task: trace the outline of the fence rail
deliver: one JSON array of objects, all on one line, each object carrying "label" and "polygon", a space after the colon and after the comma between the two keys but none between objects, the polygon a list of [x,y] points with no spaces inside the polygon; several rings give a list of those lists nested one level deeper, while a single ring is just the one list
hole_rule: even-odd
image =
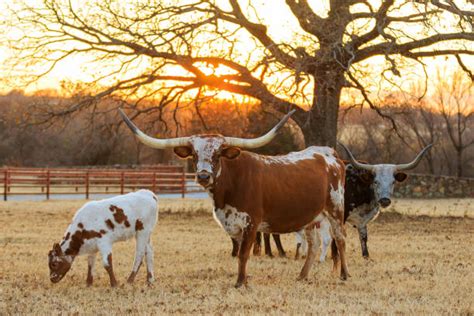
[{"label": "fence rail", "polygon": [[0,168],[0,191],[5,202],[11,195],[44,195],[47,199],[56,194],[83,194],[87,200],[93,194],[122,194],[139,189],[148,189],[158,194],[167,193],[181,194],[184,199],[186,193],[202,192],[202,188],[194,183],[194,173],[186,173],[183,166],[153,166],[152,168],[142,169],[99,169],[59,168],[29,168],[7,167]]}]

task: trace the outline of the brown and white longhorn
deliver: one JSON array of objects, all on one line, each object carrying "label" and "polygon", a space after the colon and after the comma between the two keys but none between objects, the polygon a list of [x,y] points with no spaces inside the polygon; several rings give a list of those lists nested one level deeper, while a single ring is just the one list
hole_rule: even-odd
[{"label": "brown and white longhorn", "polygon": [[120,111],[126,123],[140,141],[153,148],[174,148],[174,152],[181,158],[192,158],[197,172],[197,182],[207,190],[214,203],[214,217],[221,227],[234,239],[240,242],[237,287],[246,283],[246,264],[258,231],[269,233],[289,233],[305,229],[309,247],[308,255],[298,278],[305,280],[315,259],[317,248],[317,242],[313,233],[315,223],[326,217],[331,224],[331,230],[337,245],[337,250],[333,252],[334,270],[341,261],[341,278],[346,279],[348,275],[345,252],[344,207],[344,183],[345,171],[343,162],[338,157],[334,150],[328,147],[310,147],[302,151],[280,156],[265,156],[241,150],[261,147],[270,142],[289,118],[293,111],[288,114],[273,128],[266,134],[258,138],[250,139],[227,137],[220,135],[198,135],[169,139],[158,139],[147,136],[142,132]]}]

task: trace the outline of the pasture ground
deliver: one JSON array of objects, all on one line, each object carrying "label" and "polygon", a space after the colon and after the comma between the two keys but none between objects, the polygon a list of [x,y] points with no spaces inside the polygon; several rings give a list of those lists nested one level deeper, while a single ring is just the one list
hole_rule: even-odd
[{"label": "pasture ground", "polygon": [[[123,314],[178,313],[221,314],[280,313],[291,314],[309,313],[382,314],[406,313],[441,314],[473,314],[474,254],[474,219],[468,217],[465,207],[472,208],[473,200],[461,200],[453,214],[460,217],[403,216],[393,213],[384,213],[373,223],[369,224],[369,248],[373,261],[362,260],[356,231],[349,226],[347,242],[349,270],[352,277],[344,283],[331,274],[331,262],[316,264],[306,282],[295,281],[304,261],[294,261],[294,237],[288,234],[281,237],[290,258],[251,257],[247,268],[251,276],[248,287],[239,289],[233,287],[236,278],[237,260],[230,257],[231,241],[214,221],[207,201],[200,200],[176,201],[161,201],[162,207],[159,222],[153,235],[156,282],[151,288],[145,284],[145,268],[141,269],[133,286],[125,283],[133,261],[134,240],[114,245],[114,269],[121,286],[116,289],[109,288],[108,276],[98,260],[94,287],[86,288],[86,257],[78,257],[68,275],[58,284],[51,284],[48,277],[47,253],[54,242],[59,241],[77,208],[82,205],[84,201],[0,202],[0,314]],[[441,203],[436,203],[438,210],[443,209]]]}]

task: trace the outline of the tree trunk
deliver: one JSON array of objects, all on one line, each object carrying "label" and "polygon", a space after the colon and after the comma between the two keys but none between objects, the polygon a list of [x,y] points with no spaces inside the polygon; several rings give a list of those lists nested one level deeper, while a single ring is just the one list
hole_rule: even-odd
[{"label": "tree trunk", "polygon": [[460,148],[458,148],[456,153],[457,155],[457,177],[462,177],[463,175],[462,156],[463,150]]},{"label": "tree trunk", "polygon": [[324,146],[329,146],[335,148],[337,139],[337,128],[338,114],[341,91],[343,87],[344,75],[335,71],[331,72],[327,71],[323,75],[315,76],[315,80],[313,104],[312,108],[308,112],[305,121],[299,124],[304,135],[306,147],[313,145]]}]

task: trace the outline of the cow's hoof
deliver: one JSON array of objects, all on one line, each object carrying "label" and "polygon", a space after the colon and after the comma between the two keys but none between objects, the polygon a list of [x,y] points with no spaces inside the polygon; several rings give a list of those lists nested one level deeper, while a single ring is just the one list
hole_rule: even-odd
[{"label": "cow's hoof", "polygon": [[244,286],[247,286],[247,282],[239,282],[239,281],[233,286],[237,289],[240,288]]},{"label": "cow's hoof", "polygon": [[247,277],[242,277],[238,278],[238,279],[235,285],[234,286],[235,288],[239,288],[243,286],[243,285],[247,285],[248,280],[249,276],[245,276]]},{"label": "cow's hoof", "polygon": [[307,280],[307,276],[301,275],[299,275],[296,280],[299,281],[306,281]]}]

